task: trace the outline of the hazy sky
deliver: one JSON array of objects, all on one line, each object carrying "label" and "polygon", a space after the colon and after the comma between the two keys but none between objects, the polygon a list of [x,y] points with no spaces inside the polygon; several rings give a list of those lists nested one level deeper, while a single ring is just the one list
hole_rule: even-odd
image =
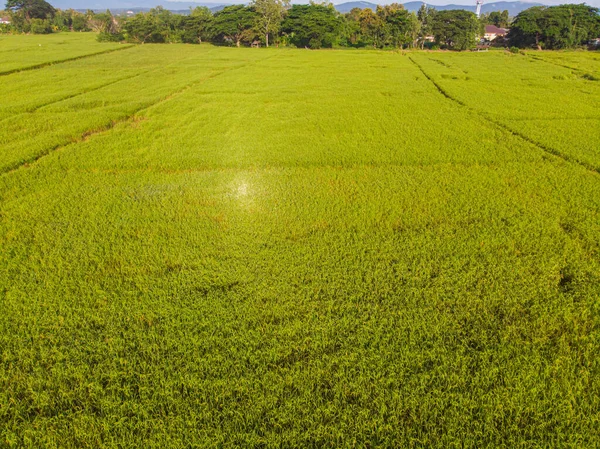
[{"label": "hazy sky", "polygon": [[[575,1],[547,0],[532,0],[530,1],[551,5],[555,5],[569,3],[574,3],[576,4],[585,3],[592,6],[600,7],[600,0],[591,0],[583,1],[585,0]],[[424,0],[429,4],[436,5],[457,4],[464,5],[475,4],[475,0]],[[387,4],[395,2],[404,3],[414,0],[406,0],[402,1],[396,0],[363,0],[377,4]],[[356,1],[354,0],[333,0],[334,4],[344,3],[348,1]],[[496,3],[493,1],[488,1],[484,0],[484,4],[489,4]],[[301,3],[297,0],[293,3]],[[526,2],[526,0],[520,0]],[[505,0],[510,1],[512,0]]]},{"label": "hazy sky", "polygon": [[[576,4],[585,3],[592,6],[600,7],[600,0],[536,0],[520,0],[522,1],[531,3],[532,2],[542,3],[548,5],[556,5],[568,3],[572,3]],[[472,4],[475,5],[475,0],[427,0],[426,3],[433,5],[445,5],[449,4],[468,5]],[[375,4],[406,3],[410,1],[420,1],[418,0],[363,0]],[[169,0],[170,1],[186,1],[206,3],[213,3],[216,5],[220,4],[220,0]],[[351,1],[362,1],[360,0],[331,0],[335,4],[339,4]],[[292,3],[308,3],[308,0],[292,0]],[[221,0],[224,3],[235,3],[235,0]],[[484,0],[484,4],[497,3],[494,1]],[[514,1],[512,0],[497,0],[500,1]]]}]

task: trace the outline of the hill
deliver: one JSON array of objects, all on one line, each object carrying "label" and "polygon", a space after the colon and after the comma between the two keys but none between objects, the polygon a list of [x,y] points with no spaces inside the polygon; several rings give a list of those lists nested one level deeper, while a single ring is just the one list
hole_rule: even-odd
[{"label": "hill", "polygon": [[[484,3],[482,7],[482,13],[488,13],[494,11],[499,11],[508,10],[511,16],[513,16],[533,6],[542,6],[542,3],[531,3],[519,1],[513,1],[511,2],[505,1],[486,4]],[[357,7],[361,9],[368,8],[375,10],[378,4],[362,1],[356,1],[354,2],[346,2],[335,6],[338,11],[344,13],[348,12],[352,9]],[[429,5],[438,10],[445,10],[462,9],[474,12],[476,8],[475,4],[471,5],[462,5],[451,4],[447,5]],[[418,1],[404,3],[405,8],[409,11],[416,11],[425,3]]]},{"label": "hill", "polygon": [[[191,8],[198,6],[206,6],[214,12],[221,10],[225,6],[236,3],[232,1],[222,3],[208,2],[173,1],[151,0],[56,0],[50,2],[56,7],[62,9],[72,9],[85,10],[89,9],[100,10],[110,9],[115,13],[131,10],[135,12],[148,10],[159,5],[173,12],[186,13]],[[511,17],[532,6],[541,6],[541,3],[530,3],[519,1],[503,1],[493,3],[483,4],[482,12],[487,13],[493,11],[509,10]],[[363,9],[369,8],[375,11],[377,4],[365,1],[352,1],[334,5],[340,13],[346,13],[355,8]],[[475,12],[475,5],[473,1],[473,5],[458,5],[454,4],[444,5],[430,5],[439,10],[462,9]],[[424,2],[418,1],[404,3],[405,8],[409,11],[417,11]]]},{"label": "hill", "polygon": [[141,11],[145,11],[160,5],[169,10],[175,12],[186,12],[191,8],[199,6],[205,6],[215,12],[234,2],[221,3],[207,2],[170,1],[154,0],[54,0],[50,0],[51,4],[57,8],[63,9],[67,9],[71,8],[79,10],[85,10],[89,9],[98,10],[104,10],[109,9],[115,13],[121,11],[131,10],[135,12]]}]

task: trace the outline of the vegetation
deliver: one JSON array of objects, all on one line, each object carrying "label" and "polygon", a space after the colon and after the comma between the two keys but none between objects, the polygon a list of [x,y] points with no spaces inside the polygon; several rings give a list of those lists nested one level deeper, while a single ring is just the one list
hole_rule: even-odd
[{"label": "vegetation", "polygon": [[378,6],[375,12],[367,8],[362,10],[355,8],[346,16],[347,28],[347,41],[354,46],[372,46],[376,48],[414,46],[419,36],[420,24],[416,16],[407,12],[402,5],[395,3],[383,6]]},{"label": "vegetation", "polygon": [[[41,41],[41,36],[29,35],[5,35],[0,38],[2,64],[0,68],[0,76],[17,71],[28,70],[51,64],[58,61],[83,58],[96,54],[128,49],[129,45],[108,44],[96,42],[93,34],[77,33],[67,34],[63,33],[45,36]],[[3,97],[12,93],[3,88]]]},{"label": "vegetation", "polygon": [[282,24],[282,31],[288,35],[291,43],[298,47],[308,47],[317,49],[323,47],[331,47],[335,41],[336,36],[341,26],[341,22],[336,13],[332,5],[310,4],[312,5],[293,5]]},{"label": "vegetation", "polygon": [[253,41],[257,34],[257,32],[254,26],[259,19],[259,14],[251,7],[246,7],[242,5],[227,6],[222,10],[215,14],[212,26],[214,36],[219,40],[224,42],[234,43],[238,48],[242,42],[249,42]]},{"label": "vegetation", "polygon": [[49,19],[54,17],[56,10],[49,3],[44,0],[7,0],[6,5],[6,9],[11,13],[11,17],[16,26],[21,28],[26,32],[30,31],[36,34],[48,34],[52,32],[52,28]]},{"label": "vegetation", "polygon": [[464,50],[471,48],[475,46],[477,37],[480,33],[481,25],[474,13],[463,10],[445,10],[434,13],[431,26],[432,33],[435,38],[436,43],[442,44],[451,49]]},{"label": "vegetation", "polygon": [[269,36],[273,35],[277,36],[286,11],[290,6],[290,0],[253,0],[252,5],[254,9],[258,14],[256,25],[257,30],[259,30],[264,39],[266,46],[269,47]]},{"label": "vegetation", "polygon": [[[255,50],[199,45],[126,45],[96,43],[92,33],[6,37],[0,40],[1,54],[20,53],[20,67],[32,67],[41,62],[34,48],[50,49],[54,64],[2,76],[0,185],[0,445],[7,447],[532,447],[597,447],[600,403],[600,181],[600,83],[584,75],[598,74],[597,52],[428,52]],[[101,47],[124,50],[77,59],[84,39],[91,52]],[[56,47],[63,48],[65,62],[58,62]]]},{"label": "vegetation", "polygon": [[558,49],[573,48],[586,45],[587,42],[600,36],[600,17],[598,9],[584,4],[576,5],[568,4],[551,7],[532,7],[518,14],[511,26],[509,37],[511,45],[522,47],[529,47],[534,46],[539,49]]},{"label": "vegetation", "polygon": [[508,10],[500,11],[493,11],[489,13],[481,15],[482,22],[487,25],[493,25],[501,28],[505,28],[509,27],[510,23],[510,19]]},{"label": "vegetation", "polygon": [[324,47],[423,48],[434,39],[436,48],[466,50],[474,48],[483,34],[484,25],[491,24],[501,27],[511,26],[510,43],[503,38],[497,44],[520,48],[557,49],[586,47],[600,36],[600,16],[597,8],[584,5],[563,5],[555,7],[532,7],[519,14],[511,25],[508,11],[486,13],[479,19],[472,13],[462,10],[438,11],[424,4],[417,13],[408,13],[400,3],[378,6],[376,10],[355,8],[347,14],[339,14],[330,2],[290,6],[289,0],[253,0],[248,6],[238,5],[228,6],[213,15],[207,7],[192,8],[189,15],[175,14],[159,6],[146,13],[141,12],[131,17],[115,16],[108,10],[104,13],[67,11],[56,10],[44,0],[8,0],[6,6],[12,17],[12,26],[0,25],[0,32],[13,31],[46,35],[55,31],[96,31],[100,42],[163,43],[193,43],[212,42],[221,45],[247,45],[263,42],[267,47],[272,43],[317,49]]}]

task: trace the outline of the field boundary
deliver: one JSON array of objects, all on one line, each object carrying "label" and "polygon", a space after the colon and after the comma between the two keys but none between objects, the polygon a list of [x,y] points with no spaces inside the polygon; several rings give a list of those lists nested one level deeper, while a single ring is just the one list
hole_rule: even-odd
[{"label": "field boundary", "polygon": [[46,156],[68,146],[86,141],[91,137],[109,131],[118,125],[135,119],[136,115],[143,111],[148,110],[158,105],[168,101],[180,95],[190,89],[209,80],[213,79],[225,73],[267,60],[275,56],[273,55],[258,61],[254,61],[221,70],[200,79],[194,81],[152,103],[142,106],[126,116],[112,120],[103,126],[93,129],[84,131],[82,134],[76,137],[66,138],[67,142],[56,145],[41,152],[29,158],[17,162],[0,169],[0,178],[15,172],[21,168],[25,168],[37,162]]},{"label": "field boundary", "polygon": [[70,94],[54,100],[32,107],[20,112],[15,113],[1,120],[0,119],[0,124],[13,119],[16,117],[27,114],[33,114],[43,108],[49,106],[65,101],[75,98],[79,96],[94,92],[118,83],[122,81],[126,81],[135,78],[151,71],[149,70],[142,72],[129,76],[117,79],[109,82],[84,91],[73,94]]},{"label": "field boundary", "polygon": [[37,64],[29,66],[23,68],[19,68],[6,71],[0,72],[0,76],[6,76],[11,74],[43,68],[49,66],[78,60],[100,55],[118,51],[121,51],[135,47],[134,43],[121,47],[113,48],[93,53],[78,56],[60,60],[56,60]]},{"label": "field boundary", "polygon": [[41,109],[48,106],[75,98],[79,96],[94,92],[118,83],[122,81],[126,81],[138,77],[151,71],[147,70],[130,76],[123,77],[95,87],[84,91],[73,94],[68,95],[56,100],[51,101],[37,106],[26,112],[32,113],[36,112]]},{"label": "field boundary", "polygon": [[451,95],[426,72],[421,65],[416,62],[411,56],[407,57],[436,88],[438,92],[451,101],[465,108],[481,117],[490,123],[503,130],[535,146],[546,153],[550,154],[563,160],[570,163],[574,163],[596,174],[600,175],[600,168],[586,162],[563,153],[539,142],[524,134],[511,128],[504,123],[491,117],[483,112],[475,109]]}]

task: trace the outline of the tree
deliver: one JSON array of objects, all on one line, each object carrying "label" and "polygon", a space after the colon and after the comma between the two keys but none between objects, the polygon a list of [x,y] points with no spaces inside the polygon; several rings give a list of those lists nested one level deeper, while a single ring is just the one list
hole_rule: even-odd
[{"label": "tree", "polygon": [[52,20],[52,24],[60,31],[69,31],[72,26],[72,10],[60,10],[60,9],[56,11],[54,16]]},{"label": "tree", "polygon": [[346,13],[343,17],[344,19],[341,26],[341,34],[343,45],[352,46],[357,46],[361,41],[361,30],[359,21],[359,17],[361,12],[361,8],[352,8],[350,12]]},{"label": "tree", "polygon": [[6,9],[17,15],[22,14],[26,21],[28,22],[32,19],[45,19],[54,17],[56,11],[53,6],[44,0],[7,0]]},{"label": "tree", "polygon": [[482,22],[487,25],[494,25],[498,27],[504,28],[508,27],[509,23],[509,13],[507,9],[501,12],[497,11],[493,11],[489,13],[482,16]]},{"label": "tree", "polygon": [[382,35],[384,45],[400,47],[413,41],[412,35],[413,27],[410,13],[404,9],[403,5],[396,3],[383,6],[377,6],[376,13],[383,25]]},{"label": "tree", "polygon": [[529,47],[534,46],[539,49],[543,48],[556,49],[572,48],[580,45],[584,45],[591,39],[597,37],[600,33],[600,17],[597,9],[583,4],[579,5],[566,4],[553,7],[533,7],[519,13],[513,22],[508,36],[510,45],[518,47]]},{"label": "tree", "polygon": [[407,28],[405,33],[408,41],[413,48],[417,48],[421,29],[421,25],[415,13],[414,12],[409,15],[409,20]]},{"label": "tree", "polygon": [[380,16],[368,8],[360,10],[359,19],[360,29],[362,38],[376,48],[382,47],[384,42],[384,24]]},{"label": "tree", "polygon": [[337,35],[341,28],[341,20],[339,19],[335,10],[331,5],[311,4],[307,5],[294,5],[288,11],[287,15],[282,24],[282,31],[289,35],[291,42],[298,47],[307,47],[311,48],[332,47]]},{"label": "tree", "polygon": [[571,4],[566,4],[547,8],[544,15],[543,26],[544,41],[547,49],[561,49],[572,48],[586,44],[588,40],[598,37],[600,33],[600,19],[598,8],[591,7],[584,4],[577,5]]},{"label": "tree", "polygon": [[150,13],[142,13],[140,12],[126,21],[123,27],[128,41],[144,44],[145,43],[162,43],[166,41],[165,30],[158,15]]},{"label": "tree", "polygon": [[101,33],[103,32],[108,33],[116,33],[120,31],[120,27],[118,21],[112,14],[108,9],[105,13],[95,13],[89,9],[86,14],[87,18],[87,24],[89,28],[96,32]]},{"label": "tree", "polygon": [[236,5],[226,7],[214,15],[212,27],[213,34],[219,39],[226,41],[234,42],[238,48],[242,42],[252,40],[256,34],[254,29],[257,19],[257,13],[253,8],[240,5]]},{"label": "tree", "polygon": [[51,22],[47,19],[32,18],[30,22],[30,26],[29,31],[34,34],[49,34],[53,31]]},{"label": "tree", "polygon": [[88,27],[87,20],[86,16],[80,13],[78,13],[74,12],[72,16],[72,22],[71,26],[73,31],[90,31],[90,28]]},{"label": "tree", "polygon": [[417,19],[419,23],[420,27],[418,35],[419,40],[421,44],[421,49],[425,48],[424,47],[427,36],[430,36],[432,32],[432,27],[433,17],[436,10],[423,3],[417,13]]},{"label": "tree", "polygon": [[85,14],[87,18],[87,26],[98,33],[97,41],[120,41],[124,39],[124,37],[121,31],[122,25],[120,21],[107,9],[105,13],[95,13],[91,10],[88,10]]},{"label": "tree", "polygon": [[185,16],[174,14],[160,6],[151,9],[148,13],[139,13],[127,20],[123,26],[127,39],[132,42],[143,43],[151,43],[180,42],[184,27]]},{"label": "tree", "polygon": [[256,26],[265,39],[265,43],[268,48],[269,45],[269,35],[278,33],[286,10],[290,7],[290,0],[253,0],[251,4],[258,14]]},{"label": "tree", "polygon": [[183,18],[183,24],[182,41],[188,43],[200,43],[204,40],[209,40],[212,35],[211,31],[213,16],[210,10],[206,7],[195,7],[191,12],[189,16]]},{"label": "tree", "polygon": [[541,41],[543,30],[542,30],[546,7],[541,6],[526,9],[517,15],[508,34],[508,38],[511,46],[523,47],[527,47],[535,44],[536,48],[541,49],[540,41]]},{"label": "tree", "polygon": [[465,50],[475,46],[480,27],[480,23],[474,13],[463,10],[445,10],[441,11],[436,11],[433,16],[432,25],[432,32],[435,38],[436,43],[445,45],[446,47],[458,50]]}]

